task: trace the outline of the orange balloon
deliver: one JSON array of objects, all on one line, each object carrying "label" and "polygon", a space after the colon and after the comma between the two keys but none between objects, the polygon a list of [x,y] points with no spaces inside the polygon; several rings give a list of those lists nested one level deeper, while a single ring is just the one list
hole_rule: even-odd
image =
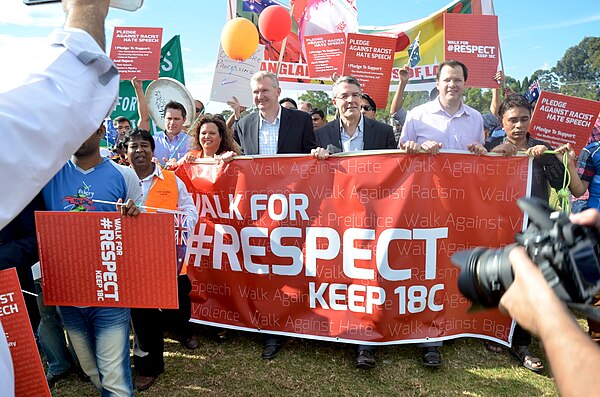
[{"label": "orange balloon", "polygon": [[257,49],[259,42],[259,35],[256,27],[252,22],[245,18],[237,17],[228,21],[224,26],[221,33],[221,45],[225,53],[232,59],[240,61],[243,61],[250,57]]}]

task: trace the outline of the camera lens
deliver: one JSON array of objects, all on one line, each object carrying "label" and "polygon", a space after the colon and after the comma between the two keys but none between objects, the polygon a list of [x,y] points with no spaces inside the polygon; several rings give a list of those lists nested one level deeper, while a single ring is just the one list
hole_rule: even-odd
[{"label": "camera lens", "polygon": [[458,280],[459,289],[463,295],[473,302],[486,307],[493,307],[497,306],[502,295],[510,285],[513,280],[512,270],[508,255],[513,245],[499,249],[493,249],[477,248],[460,252],[454,254],[451,259],[461,270]]}]

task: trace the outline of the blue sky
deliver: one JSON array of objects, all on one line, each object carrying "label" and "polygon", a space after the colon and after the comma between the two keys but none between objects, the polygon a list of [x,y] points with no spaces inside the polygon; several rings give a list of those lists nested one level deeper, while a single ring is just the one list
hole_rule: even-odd
[{"label": "blue sky", "polygon": [[[600,9],[598,0],[580,0],[568,2],[555,0],[497,0],[494,4],[499,20],[499,35],[506,74],[518,79],[531,75],[535,70],[554,66],[568,48],[577,44],[585,37],[600,35]],[[181,34],[187,86],[192,94],[207,103],[221,30],[226,21],[227,0],[145,0],[143,8],[132,13],[111,8],[107,21],[107,40],[111,39],[113,26],[147,26],[164,28],[163,43],[176,34]],[[2,11],[0,15],[0,49],[4,55],[0,68],[0,90],[7,80],[15,81],[9,75],[18,77],[35,55],[35,50],[52,29],[63,24],[64,16],[60,4],[25,6],[21,0],[2,0]],[[424,17],[448,4],[451,0],[357,0],[359,25],[391,25]],[[219,111],[224,107],[218,103],[208,107],[208,111]],[[289,96],[295,97],[299,92],[285,92]]]}]

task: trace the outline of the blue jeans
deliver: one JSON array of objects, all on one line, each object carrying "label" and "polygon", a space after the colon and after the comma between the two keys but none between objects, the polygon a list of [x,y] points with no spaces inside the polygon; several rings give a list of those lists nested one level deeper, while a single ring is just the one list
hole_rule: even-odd
[{"label": "blue jeans", "polygon": [[63,316],[64,326],[68,333],[76,352],[81,366],[92,382],[102,393],[102,397],[115,396],[134,396],[133,390],[129,348],[130,312],[129,308],[80,307],[61,306],[60,310]]},{"label": "blue jeans", "polygon": [[34,282],[35,291],[38,295],[37,302],[40,315],[40,322],[37,331],[39,343],[44,354],[48,365],[48,375],[60,375],[68,371],[75,364],[74,359],[74,353],[67,347],[67,343],[60,314],[56,306],[47,306],[44,304],[41,283],[39,279]]}]

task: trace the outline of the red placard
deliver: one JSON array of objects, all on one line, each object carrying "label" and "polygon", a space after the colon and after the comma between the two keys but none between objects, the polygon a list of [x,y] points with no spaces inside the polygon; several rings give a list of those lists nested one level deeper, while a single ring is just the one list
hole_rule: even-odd
[{"label": "red placard", "polygon": [[545,141],[555,148],[567,143],[571,144],[578,154],[585,146],[600,112],[600,102],[549,92],[543,90],[536,104],[529,131],[535,138]]},{"label": "red placard", "polygon": [[360,81],[363,93],[367,93],[375,102],[378,108],[385,108],[387,104],[391,71],[394,59],[394,54],[397,38],[380,36],[350,33],[348,35],[345,52],[346,53],[344,62],[343,75],[350,75],[356,78]]},{"label": "red placard", "polygon": [[136,77],[141,80],[156,80],[159,75],[159,67],[161,50],[162,28],[134,27],[115,27],[111,47],[110,56],[119,71],[121,80],[129,80],[134,77]]},{"label": "red placard", "polygon": [[192,316],[195,321],[215,325],[340,342],[382,344],[410,343],[473,336],[507,342],[512,322],[496,310],[467,313],[470,303],[458,292],[457,279],[460,270],[449,261],[456,251],[479,246],[496,247],[513,242],[515,233],[522,231],[523,215],[516,205],[516,199],[526,195],[530,159],[523,156],[506,157],[443,153],[438,156],[395,154],[366,154],[355,156],[333,156],[323,162],[310,157],[239,159],[225,165],[184,164],[176,171],[191,191],[200,211],[195,233],[188,240],[188,273],[192,281]]},{"label": "red placard", "polygon": [[492,15],[458,14],[444,13],[445,60],[457,60],[462,62],[468,67],[468,86],[472,87],[493,88],[498,88],[498,84],[493,78],[498,69],[499,57],[498,18]]},{"label": "red placard", "polygon": [[12,268],[0,271],[0,320],[5,331],[13,363],[15,382],[15,397],[43,396],[51,396],[32,330],[17,274],[16,269]]},{"label": "red placard", "polygon": [[175,239],[174,218],[172,214],[141,214],[135,218],[122,216],[115,212],[35,212],[45,304],[51,305],[158,308],[178,308],[177,285],[177,265]]},{"label": "red placard", "polygon": [[342,71],[344,60],[344,53],[346,45],[346,37],[344,33],[333,33],[321,35],[307,36],[304,39],[304,45],[307,61],[309,76],[312,78],[330,79],[335,74],[340,75]]}]

